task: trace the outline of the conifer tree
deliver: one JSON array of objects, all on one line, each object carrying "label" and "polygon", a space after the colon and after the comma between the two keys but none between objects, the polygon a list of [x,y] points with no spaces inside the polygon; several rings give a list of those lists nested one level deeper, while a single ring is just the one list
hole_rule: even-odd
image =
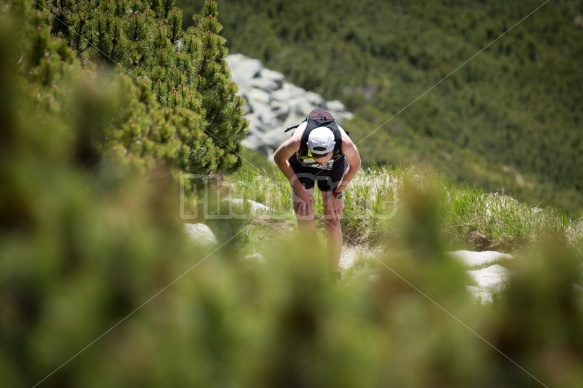
[{"label": "conifer tree", "polygon": [[[218,21],[217,2],[208,0],[204,5],[202,14],[194,17],[196,28],[186,31],[194,36],[194,39],[202,44],[199,54],[192,57],[195,62],[196,72],[198,76],[197,89],[201,93],[204,110],[204,117],[207,123],[206,130],[219,142],[219,168],[228,168],[238,162],[228,155],[228,150],[233,149],[238,153],[241,145],[235,140],[240,138],[244,127],[244,119],[237,113],[241,111],[242,100],[234,96],[237,90],[235,83],[230,80],[230,74],[224,58],[228,54],[225,45],[225,39],[219,35],[222,27]],[[220,143],[225,144],[222,148]]]},{"label": "conifer tree", "polygon": [[230,171],[239,166],[240,143],[247,132],[247,123],[242,114],[242,99],[236,96],[236,86],[232,81],[224,58],[226,54],[225,41],[219,34],[222,28],[218,20],[216,1],[207,1],[194,27],[190,27],[186,32],[182,30],[182,11],[174,6],[174,0],[159,0],[148,2],[133,0],[97,1],[85,0],[76,2],[57,2],[41,1],[33,3],[49,25],[51,34],[66,40],[68,46],[74,50],[87,68],[112,69],[119,74],[126,74],[133,78],[135,86],[128,85],[128,96],[120,96],[125,102],[125,107],[104,136],[106,142],[100,146],[103,151],[112,149],[132,163],[148,168],[154,167],[156,160],[165,160],[183,172],[198,173],[211,173],[217,171]]}]

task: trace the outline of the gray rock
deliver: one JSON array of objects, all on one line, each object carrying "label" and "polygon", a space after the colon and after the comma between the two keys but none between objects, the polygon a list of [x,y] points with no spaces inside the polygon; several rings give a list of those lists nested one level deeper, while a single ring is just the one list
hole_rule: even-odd
[{"label": "gray rock", "polygon": [[271,79],[261,78],[255,78],[250,81],[249,85],[253,88],[263,90],[267,92],[271,92],[277,90],[280,86],[277,82]]},{"label": "gray rock", "polygon": [[233,54],[226,57],[227,63],[231,71],[233,81],[241,86],[247,87],[251,79],[258,77],[264,67],[260,60],[245,57],[241,54]]},{"label": "gray rock", "polygon": [[328,101],[325,106],[327,110],[341,112],[346,110],[345,106],[341,101],[335,100],[333,101]]},{"label": "gray rock", "polygon": [[314,92],[306,92],[304,98],[307,102],[311,104],[315,107],[322,106],[326,105],[326,103],[322,96]]},{"label": "gray rock", "polygon": [[468,286],[467,289],[477,302],[481,303],[482,304],[491,303],[493,300],[492,293],[488,291],[478,287],[472,286]]},{"label": "gray rock", "polygon": [[291,99],[296,98],[300,98],[306,91],[299,87],[287,82],[284,82],[281,89],[279,89],[273,92],[272,95],[273,100],[282,102],[287,103]]},{"label": "gray rock", "polygon": [[275,116],[277,120],[281,122],[285,122],[290,113],[290,107],[287,105],[283,103],[278,101],[274,101],[271,105],[271,110]]},{"label": "gray rock", "polygon": [[313,109],[317,107],[317,105],[315,105],[310,102],[305,98],[299,96],[289,100],[289,104],[292,111],[296,114],[304,117]]},{"label": "gray rock", "polygon": [[260,77],[269,80],[273,82],[277,85],[277,89],[278,89],[282,88],[284,81],[285,77],[282,73],[278,72],[265,68],[261,70]]},{"label": "gray rock", "polygon": [[246,94],[247,98],[248,98],[247,102],[256,110],[262,105],[268,106],[271,100],[270,94],[266,91],[261,89],[254,88],[249,90]]},{"label": "gray rock", "polygon": [[339,123],[352,118],[352,113],[347,111],[343,103],[337,100],[328,102],[319,94],[307,91],[297,86],[285,81],[285,76],[281,73],[266,68],[259,60],[248,58],[240,54],[233,54],[226,57],[233,81],[239,85],[238,95],[243,97],[246,101],[244,108],[245,117],[249,120],[249,134],[242,144],[246,148],[264,153],[268,160],[272,159],[273,151],[292,133],[285,133],[284,130],[289,127],[300,123],[312,109],[319,107],[329,110],[335,117]]},{"label": "gray rock", "polygon": [[510,270],[500,265],[496,264],[479,270],[467,271],[480,288],[488,290],[495,290],[500,288],[504,286],[510,275]]},{"label": "gray rock", "polygon": [[274,127],[278,127],[279,125],[278,121],[274,112],[268,107],[262,107],[261,111],[256,116],[259,121],[259,123],[262,125],[258,127],[263,131],[261,132],[266,132],[270,131]]},{"label": "gray rock", "polygon": [[243,200],[245,199],[235,198],[226,198],[223,200],[234,206],[241,207],[243,207],[245,203],[249,206],[251,211],[255,213],[262,212],[267,212],[271,209],[267,206],[258,202],[249,199]]},{"label": "gray rock", "polygon": [[216,238],[214,234],[211,230],[207,225],[201,223],[197,223],[193,224],[187,223],[185,226],[185,231],[192,241],[196,244],[206,246],[211,245],[215,245],[218,243]]},{"label": "gray rock", "polygon": [[263,137],[264,142],[264,146],[274,151],[282,143],[290,137],[291,132],[285,133],[284,130],[279,131],[270,131],[265,133]]},{"label": "gray rock", "polygon": [[512,260],[513,256],[509,254],[492,251],[487,251],[479,252],[464,250],[459,250],[457,251],[449,252],[450,255],[459,260],[465,265],[471,268],[475,268],[490,264],[503,262],[507,260]]},{"label": "gray rock", "polygon": [[241,143],[242,146],[253,151],[259,151],[261,146],[260,140],[259,140],[258,136],[257,136],[253,134],[249,134]]}]

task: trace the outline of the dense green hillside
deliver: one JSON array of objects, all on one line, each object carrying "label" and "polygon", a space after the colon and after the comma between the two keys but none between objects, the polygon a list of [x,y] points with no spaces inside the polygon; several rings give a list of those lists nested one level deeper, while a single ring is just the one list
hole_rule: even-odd
[{"label": "dense green hillside", "polygon": [[[481,185],[488,190],[500,190],[541,205],[553,205],[580,213],[583,208],[583,174],[579,172],[583,151],[580,130],[583,119],[583,50],[583,4],[570,1],[521,0],[510,4],[504,1],[465,1],[409,2],[398,0],[336,1],[306,0],[291,1],[219,0],[219,13],[230,50],[261,59],[269,67],[283,72],[291,82],[323,94],[327,99],[342,99],[357,115],[357,120],[347,124],[358,144],[366,163],[417,163],[433,165],[451,178]],[[186,22],[203,1],[181,0],[176,4],[184,9]]]}]

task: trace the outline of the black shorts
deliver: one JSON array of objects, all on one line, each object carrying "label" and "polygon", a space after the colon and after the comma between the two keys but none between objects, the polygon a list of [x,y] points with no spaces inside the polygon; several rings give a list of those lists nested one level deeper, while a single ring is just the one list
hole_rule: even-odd
[{"label": "black shorts", "polygon": [[326,170],[302,166],[297,161],[294,154],[289,161],[291,166],[296,176],[307,190],[308,189],[314,188],[316,180],[320,191],[326,192],[333,191],[339,184],[348,166],[345,157],[342,157],[336,161],[335,161],[331,170]]}]

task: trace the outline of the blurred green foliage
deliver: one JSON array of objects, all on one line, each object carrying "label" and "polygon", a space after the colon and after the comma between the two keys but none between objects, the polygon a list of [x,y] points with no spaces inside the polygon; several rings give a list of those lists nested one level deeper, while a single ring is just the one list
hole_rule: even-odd
[{"label": "blurred green foliage", "polygon": [[[230,50],[262,60],[267,67],[283,72],[289,81],[321,94],[329,100],[342,99],[358,118],[345,126],[357,143],[365,164],[430,164],[443,174],[460,182],[474,183],[490,191],[502,190],[530,203],[557,206],[578,215],[583,208],[583,175],[579,172],[583,153],[580,131],[583,120],[583,46],[580,39],[583,22],[583,4],[565,0],[550,1],[519,24],[514,26],[544,2],[536,0],[504,1],[478,1],[456,0],[421,2],[397,0],[334,1],[308,0],[289,1],[219,0],[219,11]],[[202,0],[177,0],[183,10],[186,24]]]}]

